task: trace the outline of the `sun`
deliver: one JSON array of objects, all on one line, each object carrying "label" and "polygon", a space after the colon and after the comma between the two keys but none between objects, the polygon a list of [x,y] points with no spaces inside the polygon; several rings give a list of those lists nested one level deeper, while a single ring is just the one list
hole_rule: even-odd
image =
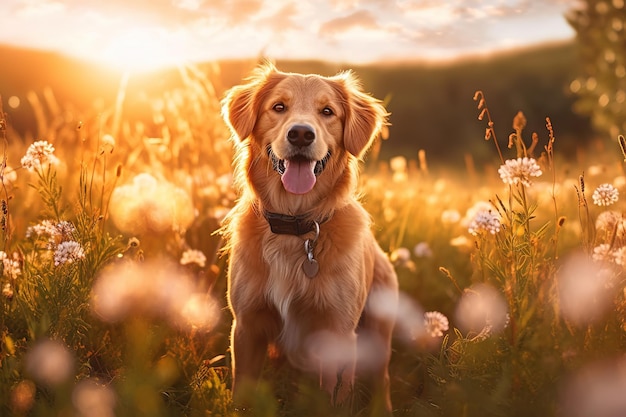
[{"label": "sun", "polygon": [[114,34],[108,38],[101,51],[97,52],[97,59],[107,65],[131,72],[144,72],[177,65],[183,62],[182,56],[168,36],[161,31],[148,29],[134,29]]}]

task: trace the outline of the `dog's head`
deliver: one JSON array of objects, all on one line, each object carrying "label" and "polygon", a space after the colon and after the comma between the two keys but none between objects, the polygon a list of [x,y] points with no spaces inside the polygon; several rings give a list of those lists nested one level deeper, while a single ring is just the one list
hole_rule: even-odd
[{"label": "dog's head", "polygon": [[326,178],[327,185],[332,179],[326,170],[340,170],[348,164],[348,160],[362,157],[386,121],[387,113],[380,101],[364,93],[352,72],[344,72],[332,77],[279,72],[271,63],[259,67],[247,83],[233,88],[228,92],[223,102],[223,114],[237,140],[250,142],[251,161],[265,160],[272,169],[268,174],[278,179],[287,193],[300,195],[310,193]]}]

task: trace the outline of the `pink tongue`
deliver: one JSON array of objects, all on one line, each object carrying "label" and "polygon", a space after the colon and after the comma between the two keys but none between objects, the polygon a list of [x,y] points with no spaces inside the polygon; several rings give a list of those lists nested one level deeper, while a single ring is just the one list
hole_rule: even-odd
[{"label": "pink tongue", "polygon": [[304,194],[310,191],[316,183],[316,178],[314,172],[316,161],[293,161],[285,160],[285,171],[281,177],[284,188],[289,192],[295,194]]}]

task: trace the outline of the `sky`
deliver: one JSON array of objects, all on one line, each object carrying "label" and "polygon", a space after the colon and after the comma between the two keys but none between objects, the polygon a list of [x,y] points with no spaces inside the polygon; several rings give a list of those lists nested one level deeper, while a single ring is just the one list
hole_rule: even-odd
[{"label": "sky", "polygon": [[572,39],[575,33],[564,18],[564,13],[573,7],[575,0],[252,0],[1,0],[0,5],[0,43],[56,51],[75,56],[102,61],[151,66],[189,61],[266,56],[273,59],[319,59],[340,62],[362,63],[409,60],[445,60],[545,42]]}]

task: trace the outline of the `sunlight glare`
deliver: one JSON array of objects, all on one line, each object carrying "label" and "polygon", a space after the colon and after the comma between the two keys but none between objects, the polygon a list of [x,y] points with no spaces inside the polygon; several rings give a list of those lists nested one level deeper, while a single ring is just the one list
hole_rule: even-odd
[{"label": "sunlight glare", "polygon": [[111,37],[108,45],[106,45],[98,56],[99,60],[110,66],[116,67],[127,71],[138,72],[142,72],[149,71],[179,64],[182,62],[182,57],[177,49],[173,47],[172,43],[168,41],[162,32],[149,29],[136,29],[129,31],[120,33]]}]

